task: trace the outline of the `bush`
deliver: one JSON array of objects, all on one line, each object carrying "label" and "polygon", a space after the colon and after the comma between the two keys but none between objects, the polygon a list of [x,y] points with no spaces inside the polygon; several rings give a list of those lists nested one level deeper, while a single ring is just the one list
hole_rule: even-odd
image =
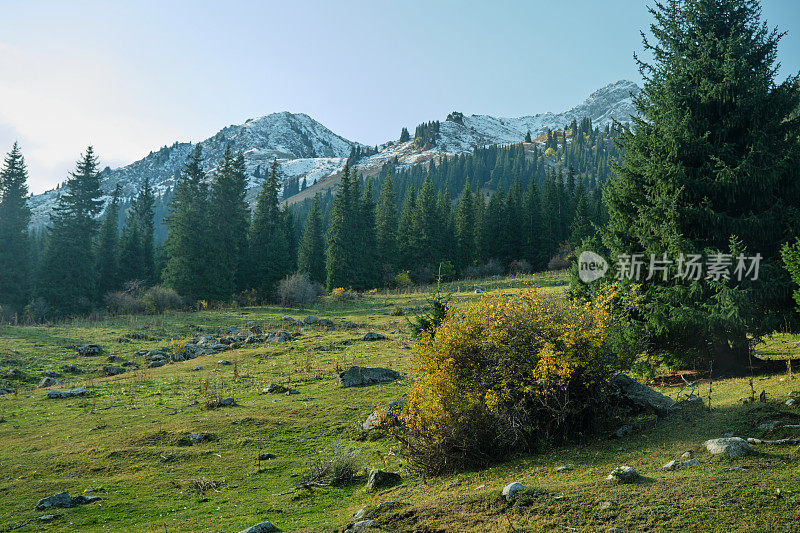
[{"label": "bush", "polygon": [[129,292],[120,291],[107,293],[104,297],[104,302],[109,313],[114,314],[136,314],[144,312],[145,308],[144,303]]},{"label": "bush", "polygon": [[595,422],[605,411],[603,399],[606,380],[616,360],[608,338],[614,324],[609,308],[617,287],[612,287],[603,299],[597,299],[594,303],[578,304],[546,296],[532,289],[512,296],[504,295],[486,297],[462,312],[455,313],[450,309],[438,329],[419,331],[417,350],[414,361],[416,378],[403,414],[403,429],[394,433],[407,449],[411,468],[426,474],[434,474],[465,467],[479,467],[500,459],[514,451],[533,451],[541,445],[580,436],[591,430]]},{"label": "bush", "polygon": [[307,273],[296,273],[285,278],[279,282],[278,289],[278,294],[283,305],[303,307],[310,305],[320,297],[325,291],[321,284],[311,281]]},{"label": "bush", "polygon": [[514,275],[524,275],[529,274],[532,270],[531,264],[525,259],[513,261],[510,264],[509,269],[510,273]]},{"label": "bush", "polygon": [[331,293],[332,298],[337,301],[349,301],[354,300],[359,296],[356,292],[344,289],[345,288],[334,288]]},{"label": "bush", "polygon": [[337,442],[327,450],[317,453],[317,457],[309,464],[306,473],[306,483],[318,485],[335,486],[340,486],[351,482],[362,467],[360,460],[361,449],[348,447],[344,442]]},{"label": "bush", "polygon": [[142,299],[146,310],[152,314],[161,314],[168,310],[173,310],[182,308],[184,304],[183,300],[172,288],[166,288],[157,285],[152,287],[146,291]]},{"label": "bush", "polygon": [[402,271],[397,274],[394,279],[395,283],[400,287],[409,287],[413,285],[413,282],[410,275],[410,273],[407,269],[406,271]]}]

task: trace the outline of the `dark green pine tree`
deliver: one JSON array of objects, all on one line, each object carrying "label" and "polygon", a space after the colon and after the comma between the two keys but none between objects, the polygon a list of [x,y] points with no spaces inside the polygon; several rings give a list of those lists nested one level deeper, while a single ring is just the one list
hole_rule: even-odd
[{"label": "dark green pine tree", "polygon": [[96,217],[101,210],[103,203],[96,157],[90,145],[64,185],[64,190],[52,214],[47,244],[39,268],[37,294],[47,302],[57,315],[72,315],[88,312],[92,308],[97,292],[97,282],[94,252],[94,240],[98,226]]},{"label": "dark green pine tree", "polygon": [[380,282],[379,256],[376,244],[376,225],[375,204],[371,179],[367,179],[356,214],[356,220],[357,224],[354,236],[357,242],[357,247],[353,250],[356,254],[354,261],[356,265],[356,282],[352,287],[361,290],[376,287]]},{"label": "dark green pine tree", "polygon": [[244,158],[240,152],[236,157],[228,145],[213,177],[210,194],[209,219],[208,223],[212,252],[207,260],[214,282],[210,289],[211,299],[222,301],[227,300],[242,287],[244,260],[248,252],[247,237],[250,220],[249,206],[245,200],[247,188],[247,179],[244,166]]},{"label": "dark green pine tree", "polygon": [[320,195],[316,194],[306,220],[302,238],[299,248],[298,255],[298,272],[307,273],[311,280],[321,283],[325,283],[325,258],[324,237],[320,207]]},{"label": "dark green pine tree", "polygon": [[289,256],[286,263],[287,273],[288,274],[295,271],[297,266],[298,242],[297,235],[295,229],[294,215],[292,210],[288,204],[284,204],[281,209],[284,233],[288,247]]},{"label": "dark green pine tree", "polygon": [[595,233],[591,219],[591,214],[589,208],[589,204],[582,190],[577,197],[575,212],[571,225],[571,232],[569,242],[573,245],[573,249],[581,244],[585,238],[592,237]]},{"label": "dark green pine tree", "polygon": [[6,156],[0,175],[0,315],[9,315],[20,312],[29,298],[29,283],[30,273],[28,225],[30,220],[30,210],[27,204],[28,189],[27,184],[27,168],[17,142]]},{"label": "dark green pine tree", "polygon": [[414,266],[413,257],[413,245],[412,241],[413,229],[413,219],[416,206],[416,193],[413,186],[408,188],[405,197],[398,224],[397,243],[398,241],[398,263],[402,269],[409,269]]},{"label": "dark green pine tree", "polygon": [[137,195],[128,211],[120,239],[119,280],[124,283],[134,281],[140,282],[146,285],[154,284],[156,281],[154,249],[154,213],[155,198],[150,184],[149,177],[146,176]]},{"label": "dark green pine tree", "polygon": [[456,267],[460,271],[474,264],[477,258],[476,241],[476,228],[475,209],[474,205],[475,201],[467,181],[457,204],[455,219],[455,236],[456,258]]},{"label": "dark green pine tree", "polygon": [[679,254],[719,252],[762,256],[757,282],[746,276],[740,284],[734,274],[730,281],[672,279],[644,282],[642,309],[646,340],[654,352],[672,354],[676,361],[688,365],[711,360],[715,371],[738,372],[748,365],[751,345],[764,335],[795,321],[788,274],[780,268],[780,244],[797,235],[800,216],[800,178],[798,174],[800,120],[788,119],[800,101],[796,76],[776,83],[776,56],[781,34],[768,28],[760,17],[760,3],[750,0],[688,0],[661,3],[652,8],[654,42],[645,38],[644,46],[653,56],[653,63],[638,62],[646,84],[634,101],[639,115],[621,135],[622,160],[608,193],[609,223],[605,241],[612,254],[631,253],[679,258]]},{"label": "dark green pine tree", "polygon": [[98,292],[100,298],[119,287],[119,231],[118,226],[120,185],[118,184],[111,200],[107,205],[97,244],[96,261]]},{"label": "dark green pine tree", "polygon": [[524,215],[521,225],[521,230],[525,236],[525,249],[524,256],[530,263],[534,271],[545,270],[550,257],[542,214],[542,207],[539,189],[533,177],[530,181],[523,205]]},{"label": "dark green pine tree", "polygon": [[505,195],[502,190],[497,190],[492,195],[487,205],[483,219],[481,238],[482,240],[481,249],[483,253],[483,260],[496,259],[503,259],[501,255],[505,247],[506,237],[505,208]]},{"label": "dark green pine tree", "polygon": [[188,158],[177,184],[174,198],[170,204],[170,212],[166,219],[168,234],[163,251],[165,259],[163,274],[163,283],[185,297],[196,299],[206,299],[212,296],[211,286],[213,282],[208,264],[209,255],[211,251],[208,227],[208,188],[205,182],[206,176],[202,166],[203,160],[201,148],[198,144]]},{"label": "dark green pine tree", "polygon": [[249,285],[259,291],[262,297],[267,298],[272,296],[279,281],[292,271],[294,259],[291,255],[292,247],[287,237],[285,216],[279,205],[280,173],[277,160],[273,160],[269,173],[259,193],[250,231]]},{"label": "dark green pine tree", "polygon": [[532,139],[530,130],[528,130],[525,136],[524,141],[524,142],[528,143],[532,143]]},{"label": "dark green pine tree", "polygon": [[390,170],[383,181],[376,211],[376,217],[375,228],[378,259],[384,283],[390,282],[398,264],[398,253],[397,232],[398,224],[393,181]]},{"label": "dark green pine tree", "polygon": [[407,128],[403,127],[401,130],[401,134],[399,140],[401,142],[408,142],[410,139],[410,134]]},{"label": "dark green pine tree", "polygon": [[358,254],[356,228],[358,222],[354,219],[358,216],[360,199],[357,179],[351,171],[349,165],[345,165],[343,175],[334,199],[328,233],[326,255],[326,285],[330,291],[335,288],[352,288],[358,281],[353,279],[357,269]]},{"label": "dark green pine tree", "polygon": [[430,178],[427,176],[416,199],[411,228],[411,237],[412,257],[416,266],[421,267],[435,268],[438,262],[439,254],[436,240],[438,219],[436,205],[436,198]]}]

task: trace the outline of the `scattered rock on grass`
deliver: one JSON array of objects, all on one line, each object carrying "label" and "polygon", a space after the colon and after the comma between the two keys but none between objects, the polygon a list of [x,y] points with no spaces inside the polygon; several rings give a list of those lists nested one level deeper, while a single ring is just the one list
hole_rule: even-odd
[{"label": "scattered rock on grass", "polygon": [[76,347],[78,354],[82,356],[97,356],[102,354],[102,347],[96,344],[84,344]]},{"label": "scattered rock on grass", "polygon": [[502,489],[502,494],[508,502],[509,501],[513,500],[517,493],[526,490],[527,488],[525,485],[519,482],[513,482],[508,484]]},{"label": "scattered rock on grass", "polygon": [[650,411],[660,415],[668,414],[675,406],[675,402],[670,398],[641,383],[622,373],[617,373],[610,379],[610,385],[616,390],[623,401],[630,406],[638,410]]},{"label": "scattered rock on grass", "polygon": [[72,506],[72,500],[69,495],[68,492],[64,491],[39,500],[36,505],[36,510],[41,510],[53,508],[68,508]]},{"label": "scattered rock on grass", "polygon": [[338,374],[337,383],[343,387],[364,386],[389,382],[399,379],[403,375],[396,371],[385,368],[378,367],[374,368],[354,366]]},{"label": "scattered rock on grass", "polygon": [[615,439],[620,439],[625,437],[637,431],[638,430],[637,426],[625,424],[619,428],[614,432],[610,436],[610,438]]},{"label": "scattered rock on grass", "polygon": [[240,533],[271,533],[279,531],[278,528],[268,521],[266,521],[252,526],[239,532]]},{"label": "scattered rock on grass", "polygon": [[203,432],[198,433],[190,434],[189,439],[192,444],[199,444],[211,440],[211,435],[207,433]]},{"label": "scattered rock on grass", "polygon": [[54,386],[63,385],[61,381],[52,377],[45,377],[41,379],[38,385],[39,388],[42,388]]},{"label": "scattered rock on grass", "polygon": [[367,332],[362,339],[364,341],[375,341],[386,340],[387,337],[381,334],[374,332]]},{"label": "scattered rock on grass", "polygon": [[695,466],[701,463],[696,459],[691,459],[686,461],[679,461],[673,460],[667,463],[663,467],[663,469],[668,470],[676,470],[683,467]]},{"label": "scattered rock on grass", "polygon": [[217,407],[227,407],[234,406],[238,405],[235,400],[234,398],[224,398],[226,399],[222,399],[217,402]]},{"label": "scattered rock on grass", "polygon": [[101,501],[103,498],[99,496],[91,496],[77,495],[79,496],[72,497],[71,500],[72,505],[82,505],[92,503],[97,501]]},{"label": "scattered rock on grass", "polygon": [[560,466],[555,469],[555,472],[560,473],[561,473],[573,470],[572,469],[572,467],[567,465],[563,465],[565,466]]},{"label": "scattered rock on grass", "polygon": [[396,473],[379,470],[371,470],[369,476],[366,486],[368,491],[373,491],[381,487],[395,483],[401,482],[401,476]]},{"label": "scattered rock on grass", "polygon": [[273,383],[270,383],[269,385],[262,389],[262,393],[267,394],[281,394],[287,392],[288,390],[287,388],[281,385]]},{"label": "scattered rock on grass", "polygon": [[110,365],[105,365],[100,369],[99,374],[106,376],[113,376],[124,373],[126,371],[122,368]]},{"label": "scattered rock on grass", "polygon": [[752,449],[748,443],[744,439],[737,437],[728,437],[708,440],[704,444],[707,450],[714,455],[724,455],[728,457],[735,458],[741,457],[751,453]]},{"label": "scattered rock on grass", "polygon": [[303,319],[303,323],[310,325],[316,324],[319,320],[319,318],[315,316],[311,315],[308,316]]},{"label": "scattered rock on grass", "polygon": [[367,531],[370,529],[379,526],[375,520],[362,520],[349,525],[349,526],[345,531],[345,533],[362,533]]},{"label": "scattered rock on grass", "polygon": [[48,398],[53,399],[70,398],[84,395],[88,392],[84,386],[81,386],[76,388],[65,391],[52,390],[48,391],[47,396]]},{"label": "scattered rock on grass", "polygon": [[226,366],[231,364],[230,361],[226,360],[219,360],[217,363],[217,364],[222,366]]},{"label": "scattered rock on grass", "polygon": [[263,453],[259,454],[259,460],[263,461],[275,459],[276,457],[274,454],[270,453]]},{"label": "scattered rock on grass", "polygon": [[616,468],[605,478],[610,481],[614,481],[621,484],[634,483],[638,481],[640,477],[639,473],[632,467],[628,466],[621,466]]}]

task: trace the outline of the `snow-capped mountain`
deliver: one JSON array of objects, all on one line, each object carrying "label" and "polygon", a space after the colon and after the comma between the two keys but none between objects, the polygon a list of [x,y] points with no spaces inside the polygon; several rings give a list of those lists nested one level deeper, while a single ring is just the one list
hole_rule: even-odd
[{"label": "snow-capped mountain", "polygon": [[[485,115],[464,115],[455,111],[439,124],[439,132],[428,145],[421,147],[412,138],[409,142],[391,141],[380,146],[378,152],[358,161],[359,170],[366,173],[377,171],[384,162],[396,159],[402,166],[423,163],[433,158],[469,152],[480,146],[521,142],[528,131],[535,137],[551,129],[560,129],[572,121],[588,117],[594,125],[602,128],[614,120],[625,122],[635,113],[631,95],[638,93],[639,87],[631,81],[618,81],[594,92],[583,102],[572,109],[559,113],[545,113],[514,118],[501,118]],[[282,112],[248,120],[244,124],[227,126],[201,143],[206,171],[213,171],[228,143],[236,151],[240,150],[245,154],[246,166],[251,176],[249,197],[253,199],[259,185],[253,176],[260,165],[262,174],[276,157],[286,179],[306,177],[308,185],[338,174],[355,146],[364,146],[341,137],[307,115]],[[149,154],[145,158],[120,168],[104,170],[102,188],[109,196],[119,183],[123,198],[134,198],[145,177],[149,177],[158,196],[174,186],[194,144],[177,142]],[[47,223],[61,191],[51,190],[31,198],[29,202],[32,209],[32,225],[41,226]]]}]

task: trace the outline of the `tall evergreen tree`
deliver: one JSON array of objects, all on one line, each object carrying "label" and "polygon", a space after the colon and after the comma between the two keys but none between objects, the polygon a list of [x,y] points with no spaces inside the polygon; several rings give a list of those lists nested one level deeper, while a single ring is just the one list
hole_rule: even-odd
[{"label": "tall evergreen tree", "polygon": [[329,289],[341,287],[348,287],[357,288],[360,280],[354,278],[354,274],[358,273],[359,254],[357,230],[359,223],[357,219],[360,211],[360,199],[358,180],[347,164],[346,166],[337,193],[333,201],[333,206],[328,233],[328,244],[326,252],[326,284]]},{"label": "tall evergreen tree", "polygon": [[384,275],[384,282],[388,280],[398,264],[398,255],[397,232],[398,224],[393,182],[391,172],[388,172],[383,182],[376,212],[376,243],[381,271]]},{"label": "tall evergreen tree", "polygon": [[118,228],[120,187],[118,183],[112,198],[106,208],[105,214],[98,240],[96,258],[96,265],[98,284],[98,294],[101,298],[107,293],[117,288],[119,284],[119,232]]},{"label": "tall evergreen tree", "polygon": [[436,267],[439,259],[439,251],[436,245],[437,221],[436,199],[430,178],[426,179],[416,199],[412,223],[411,237],[412,257],[417,267]]},{"label": "tall evergreen tree", "polygon": [[206,299],[212,296],[211,286],[213,282],[208,264],[208,258],[210,251],[208,225],[208,188],[205,182],[206,175],[202,168],[203,157],[201,149],[198,144],[188,157],[176,187],[175,195],[170,205],[170,212],[165,221],[169,231],[164,246],[165,264],[163,272],[163,283],[185,297],[200,299]]},{"label": "tall evergreen tree", "polygon": [[652,9],[654,42],[645,38],[644,46],[653,56],[653,63],[638,62],[646,84],[634,101],[638,111],[632,128],[623,130],[620,140],[624,156],[608,194],[610,220],[605,240],[613,254],[632,253],[678,258],[682,254],[732,253],[734,267],[737,253],[762,256],[758,280],[714,279],[687,280],[675,277],[666,282],[658,278],[644,283],[642,307],[648,342],[654,351],[670,353],[684,364],[710,359],[717,371],[741,371],[748,363],[752,341],[794,319],[788,275],[780,268],[779,247],[798,231],[800,216],[800,180],[796,163],[800,158],[800,121],[789,118],[800,100],[796,76],[776,84],[776,54],[781,35],[761,21],[759,2],[750,0],[684,0],[657,4]]},{"label": "tall evergreen tree", "polygon": [[325,283],[325,259],[324,238],[320,208],[320,197],[318,193],[314,198],[311,209],[307,217],[298,253],[298,272],[307,272],[311,280],[321,283]]},{"label": "tall evergreen tree", "polygon": [[240,153],[235,157],[229,144],[218,166],[211,185],[209,214],[209,227],[212,251],[208,260],[214,282],[211,288],[212,298],[216,300],[227,300],[243,285],[242,281],[244,262],[247,252],[247,237],[250,220],[250,211],[246,201],[247,181],[244,164],[244,156]]},{"label": "tall evergreen tree", "polygon": [[402,268],[409,269],[413,264],[413,245],[412,241],[413,229],[413,219],[416,206],[416,193],[414,188],[410,187],[406,193],[398,224],[398,234],[397,238],[398,246],[398,262]]},{"label": "tall evergreen tree", "polygon": [[155,276],[154,235],[155,198],[150,184],[149,177],[145,176],[143,183],[127,214],[120,239],[120,266],[119,277],[121,282],[136,281],[151,285],[157,281]]},{"label": "tall evergreen tree", "polygon": [[96,218],[103,206],[97,160],[91,145],[66,181],[64,189],[52,214],[47,244],[39,268],[37,293],[52,307],[56,314],[67,315],[84,313],[92,308],[97,292],[97,282],[94,252],[94,241],[98,225]]},{"label": "tall evergreen tree", "polygon": [[286,219],[279,205],[280,174],[277,160],[273,160],[268,176],[264,182],[258,196],[250,231],[250,252],[249,271],[250,286],[257,289],[263,297],[271,297],[279,280],[291,272],[294,260],[291,256],[291,244],[287,238]]},{"label": "tall evergreen tree", "polygon": [[472,265],[477,258],[476,241],[476,226],[474,200],[473,195],[467,182],[460,197],[456,208],[455,229],[455,242],[457,253],[457,267],[460,271]]},{"label": "tall evergreen tree", "polygon": [[20,312],[29,296],[29,255],[28,226],[30,219],[30,210],[26,202],[28,194],[27,180],[28,174],[24,159],[16,141],[6,157],[0,175],[0,313]]}]

